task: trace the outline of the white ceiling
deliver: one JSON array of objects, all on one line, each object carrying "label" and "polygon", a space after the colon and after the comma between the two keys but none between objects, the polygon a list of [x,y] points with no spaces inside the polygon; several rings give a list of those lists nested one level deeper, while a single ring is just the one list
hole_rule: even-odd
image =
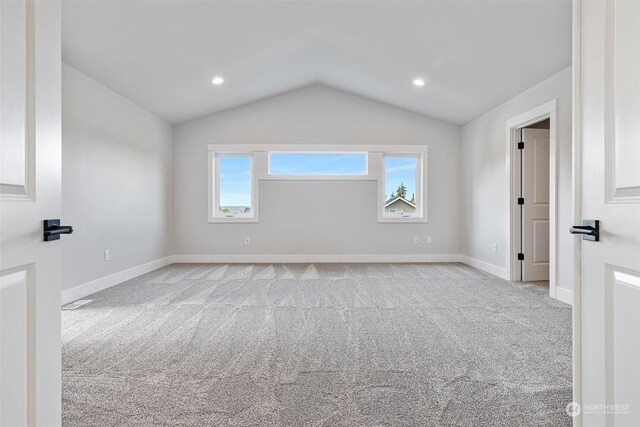
[{"label": "white ceiling", "polygon": [[[319,83],[457,124],[465,123],[504,101],[569,66],[571,62],[571,0],[425,1],[137,1],[63,0],[63,57],[64,61],[171,123],[178,123],[312,84]],[[215,87],[210,82],[213,75],[224,75],[225,84]],[[424,88],[415,88],[411,82],[418,75],[428,82]]]}]

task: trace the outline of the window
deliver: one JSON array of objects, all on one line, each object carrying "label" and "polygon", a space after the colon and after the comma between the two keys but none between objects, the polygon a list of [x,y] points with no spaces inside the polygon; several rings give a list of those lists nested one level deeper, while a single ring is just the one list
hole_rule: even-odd
[{"label": "window", "polygon": [[[326,191],[329,198],[332,193],[349,195],[351,203],[364,203],[376,210],[377,221],[381,223],[414,223],[427,222],[427,178],[428,150],[427,145],[402,145],[286,144],[227,144],[208,144],[209,175],[208,184],[208,219],[210,223],[259,222],[259,193],[261,184],[268,182],[269,194],[280,191],[290,191],[291,185],[283,182],[296,182],[297,206],[291,214],[310,215],[311,202],[320,191]],[[346,209],[342,199],[328,200],[335,209]],[[373,196],[377,196],[377,201],[369,205],[367,201]]]},{"label": "window", "polygon": [[269,154],[269,173],[272,175],[367,175],[367,153],[291,153],[273,152]]},{"label": "window", "polygon": [[226,218],[230,219],[239,218],[250,218],[254,217],[253,206],[253,160],[251,154],[217,154],[213,157],[215,162],[214,167],[215,174],[213,178],[215,185],[215,202],[213,208],[213,217],[218,218]]},{"label": "window", "polygon": [[421,198],[421,185],[422,175],[421,170],[422,158],[422,154],[385,154],[384,159],[384,190],[383,217],[392,218],[401,218],[422,217]]}]

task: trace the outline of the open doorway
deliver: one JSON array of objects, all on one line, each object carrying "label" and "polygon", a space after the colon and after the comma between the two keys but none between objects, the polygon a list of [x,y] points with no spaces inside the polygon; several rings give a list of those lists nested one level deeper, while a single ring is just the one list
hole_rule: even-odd
[{"label": "open doorway", "polygon": [[550,297],[556,298],[557,256],[557,157],[556,153],[557,147],[557,101],[553,100],[509,120],[507,124],[507,151],[510,180],[509,185],[509,232],[507,261],[509,268],[509,277],[511,281],[548,281]]},{"label": "open doorway", "polygon": [[549,281],[550,241],[550,214],[549,210],[550,200],[550,163],[550,120],[548,118],[519,129],[520,133],[520,140],[518,144],[519,155],[515,157],[519,171],[519,187],[518,204],[520,212],[519,248],[518,257],[520,264],[520,280],[528,282],[533,281]]}]

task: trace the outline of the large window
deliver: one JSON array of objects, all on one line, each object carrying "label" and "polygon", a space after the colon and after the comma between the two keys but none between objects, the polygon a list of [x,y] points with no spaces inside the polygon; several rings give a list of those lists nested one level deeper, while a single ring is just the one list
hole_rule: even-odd
[{"label": "large window", "polygon": [[215,167],[216,175],[214,179],[216,187],[216,193],[214,211],[214,216],[220,218],[242,218],[253,217],[253,188],[252,155],[248,154],[217,154],[215,157]]},{"label": "large window", "polygon": [[421,154],[386,154],[384,157],[384,190],[383,215],[385,217],[405,218],[422,216],[421,201],[422,194],[421,187],[421,168],[422,158]]},{"label": "large window", "polygon": [[[271,180],[261,198],[270,197],[279,192],[291,191],[291,181],[296,181],[297,206],[293,213],[302,216],[316,214],[309,210],[314,197],[321,191],[326,191],[327,195],[336,194],[336,198],[328,201],[337,209],[349,209],[350,204],[365,204],[376,210],[377,221],[381,223],[400,223],[427,222],[427,206],[426,189],[428,149],[426,145],[378,145],[292,144],[212,144],[208,146],[209,162],[209,179],[208,214],[209,222],[216,223],[241,222],[259,222],[259,194],[261,183]],[[372,204],[368,202],[377,192],[377,203]],[[282,212],[271,212],[276,215]]]},{"label": "large window", "polygon": [[367,175],[367,153],[287,153],[273,152],[269,154],[269,173],[273,175]]}]

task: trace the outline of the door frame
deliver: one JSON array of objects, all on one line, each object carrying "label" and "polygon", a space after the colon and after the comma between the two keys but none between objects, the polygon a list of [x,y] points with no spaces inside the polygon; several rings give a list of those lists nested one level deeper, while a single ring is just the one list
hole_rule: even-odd
[{"label": "door frame", "polygon": [[517,203],[520,166],[517,161],[518,152],[517,145],[519,141],[519,130],[530,125],[546,119],[550,119],[549,177],[549,294],[552,298],[556,298],[557,261],[557,249],[556,245],[558,232],[557,227],[557,168],[558,150],[557,137],[557,99],[554,99],[508,120],[506,124],[506,159],[508,182],[507,195],[507,236],[508,234],[506,253],[507,276],[510,281],[520,281],[521,275],[521,264],[517,257],[516,248],[520,247],[521,235],[521,228],[520,207]]},{"label": "door frame", "polygon": [[[582,204],[581,192],[582,188],[582,104],[581,77],[581,12],[582,0],[572,0],[572,116],[572,167],[573,171],[572,180],[572,211],[573,224],[581,224],[582,218],[581,208]],[[573,277],[574,277],[573,286],[572,344],[573,362],[573,402],[582,402],[582,396],[581,333],[581,239],[573,239],[574,262]],[[579,412],[573,419],[573,427],[582,427],[582,416]]]}]

